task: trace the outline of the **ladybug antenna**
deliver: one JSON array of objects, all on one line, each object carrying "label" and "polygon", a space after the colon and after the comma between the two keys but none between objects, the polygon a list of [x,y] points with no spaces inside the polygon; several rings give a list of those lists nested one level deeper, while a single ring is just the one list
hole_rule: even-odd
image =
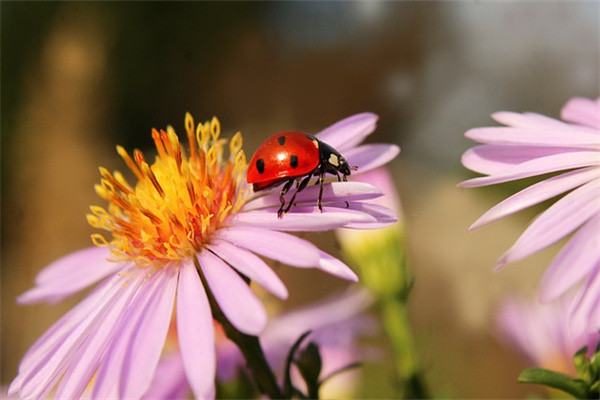
[{"label": "ladybug antenna", "polygon": [[356,171],[358,170],[358,166],[351,166],[349,167],[351,171]]}]

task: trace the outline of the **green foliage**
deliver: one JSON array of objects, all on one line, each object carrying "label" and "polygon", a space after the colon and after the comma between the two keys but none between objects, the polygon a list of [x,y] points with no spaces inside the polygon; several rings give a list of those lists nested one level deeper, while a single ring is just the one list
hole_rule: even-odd
[{"label": "green foliage", "polygon": [[522,383],[530,383],[539,384],[560,390],[569,394],[578,399],[596,399],[600,398],[600,350],[599,346],[591,357],[587,357],[587,347],[584,347],[575,354],[573,360],[577,375],[576,377],[571,377],[561,373],[540,368],[531,368],[527,369],[520,374],[518,381]]}]

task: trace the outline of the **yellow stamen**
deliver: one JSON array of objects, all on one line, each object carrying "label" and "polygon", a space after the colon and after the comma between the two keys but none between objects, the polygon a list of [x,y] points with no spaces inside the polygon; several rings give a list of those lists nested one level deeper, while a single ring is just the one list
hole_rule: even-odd
[{"label": "yellow stamen", "polygon": [[[132,187],[119,172],[110,173],[106,168],[100,168],[101,180],[95,187],[97,194],[109,203],[107,209],[93,205],[87,219],[91,226],[111,232],[112,237],[110,241],[100,234],[91,235],[95,246],[109,247],[115,261],[131,261],[140,266],[161,265],[186,258],[201,250],[210,237],[224,222],[227,216],[238,211],[246,201],[249,193],[244,179],[247,169],[246,158],[242,148],[242,136],[238,131],[226,147],[227,140],[220,138],[220,124],[217,118],[194,127],[193,117],[188,113],[185,118],[185,127],[190,148],[188,158],[172,126],[165,131],[152,129],[152,138],[157,149],[158,156],[153,164],[148,164],[140,150],[134,150],[132,158],[120,145],[116,150],[139,181]],[[228,157],[223,156],[226,149],[230,151]]]}]

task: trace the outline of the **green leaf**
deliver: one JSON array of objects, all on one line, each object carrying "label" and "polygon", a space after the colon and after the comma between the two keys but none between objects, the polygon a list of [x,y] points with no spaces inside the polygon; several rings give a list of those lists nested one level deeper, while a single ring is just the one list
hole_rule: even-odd
[{"label": "green leaf", "polygon": [[578,379],[573,379],[570,377],[557,372],[538,368],[530,368],[523,371],[518,377],[518,381],[522,383],[529,383],[545,385],[565,392],[579,399],[585,399],[589,398],[588,386],[582,381]]},{"label": "green leaf", "polygon": [[293,395],[297,395],[302,398],[301,393],[293,386],[291,378],[291,366],[294,359],[295,354],[302,343],[311,332],[310,330],[303,333],[296,341],[291,348],[288,354],[285,367],[284,378],[284,394],[286,398],[292,398]]},{"label": "green leaf", "polygon": [[309,398],[314,399],[319,397],[319,378],[322,366],[322,361],[319,347],[314,342],[310,342],[305,349],[301,351],[298,358],[295,362],[307,386]]}]

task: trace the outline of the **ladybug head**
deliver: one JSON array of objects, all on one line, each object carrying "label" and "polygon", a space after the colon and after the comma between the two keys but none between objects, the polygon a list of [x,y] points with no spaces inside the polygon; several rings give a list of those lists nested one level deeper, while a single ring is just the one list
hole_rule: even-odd
[{"label": "ladybug head", "polygon": [[339,164],[336,168],[339,172],[346,176],[350,175],[351,174],[351,170],[355,170],[358,168],[356,167],[350,167],[346,159],[342,156],[340,157],[339,158]]}]

